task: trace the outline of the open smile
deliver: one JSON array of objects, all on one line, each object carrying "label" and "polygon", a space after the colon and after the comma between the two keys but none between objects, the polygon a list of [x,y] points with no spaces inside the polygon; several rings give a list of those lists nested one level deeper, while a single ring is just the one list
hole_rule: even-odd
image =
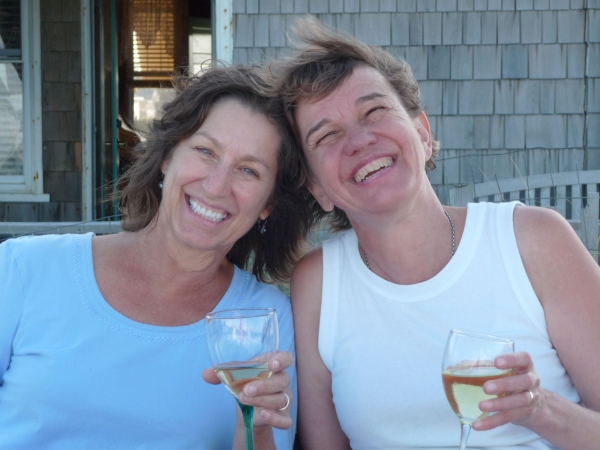
[{"label": "open smile", "polygon": [[358,170],[354,176],[354,181],[358,183],[362,182],[370,178],[376,174],[387,168],[391,166],[394,161],[392,157],[384,157],[371,162],[365,166]]},{"label": "open smile", "polygon": [[192,211],[197,215],[207,220],[214,222],[218,222],[223,221],[227,217],[227,213],[212,210],[205,207],[201,205],[196,201],[189,196],[188,203]]}]

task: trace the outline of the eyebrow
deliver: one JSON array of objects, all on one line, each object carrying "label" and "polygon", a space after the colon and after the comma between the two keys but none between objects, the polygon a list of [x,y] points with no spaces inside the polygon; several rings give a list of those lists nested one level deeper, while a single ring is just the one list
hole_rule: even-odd
[{"label": "eyebrow", "polygon": [[[255,162],[264,166],[269,170],[271,170],[270,165],[264,160],[258,157],[249,155],[243,155],[243,161]],[[194,135],[200,135],[207,138],[217,146],[217,147],[222,148],[222,144],[218,139],[212,136],[208,133],[199,130]]]},{"label": "eyebrow", "polygon": [[207,138],[217,146],[221,147],[222,145],[220,141],[216,138],[210,135],[210,134],[200,130],[198,130],[193,134],[196,135],[200,135]]},{"label": "eyebrow", "polygon": [[[374,99],[379,98],[386,97],[386,95],[378,92],[372,92],[372,93],[362,96],[356,99],[354,103],[358,106],[367,102]],[[324,118],[311,128],[307,133],[305,138],[305,142],[308,143],[309,137],[325,125],[331,121],[330,119]]]}]

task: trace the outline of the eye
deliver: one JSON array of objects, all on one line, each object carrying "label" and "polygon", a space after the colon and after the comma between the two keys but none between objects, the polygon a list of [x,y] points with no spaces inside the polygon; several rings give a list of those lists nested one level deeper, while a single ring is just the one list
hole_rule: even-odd
[{"label": "eye", "polygon": [[244,168],[242,168],[242,172],[247,175],[255,177],[259,178],[258,177],[258,173],[254,170],[250,168],[246,167]]},{"label": "eye", "polygon": [[332,141],[333,137],[337,134],[336,133],[335,131],[332,131],[325,134],[325,135],[319,138],[315,144],[315,147],[322,144],[325,144]]},{"label": "eye", "polygon": [[365,118],[370,118],[375,116],[376,118],[377,114],[377,113],[381,113],[381,112],[386,110],[386,107],[382,105],[378,105],[378,106],[373,107],[366,112]]},{"label": "eye", "polygon": [[210,149],[203,147],[197,147],[196,150],[200,153],[208,156],[212,155],[212,151]]}]

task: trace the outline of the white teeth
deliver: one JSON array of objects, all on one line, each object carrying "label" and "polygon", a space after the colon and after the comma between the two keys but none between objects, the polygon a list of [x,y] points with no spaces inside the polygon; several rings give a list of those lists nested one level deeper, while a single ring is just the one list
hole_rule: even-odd
[{"label": "white teeth", "polygon": [[226,216],[226,214],[210,210],[200,205],[194,200],[191,197],[189,200],[189,204],[192,210],[198,215],[206,219],[214,222],[218,222],[224,220]]},{"label": "white teeth", "polygon": [[389,167],[392,164],[393,160],[391,157],[386,157],[374,161],[370,163],[362,168],[355,174],[354,179],[355,182],[361,182],[365,180],[369,174],[383,168]]}]

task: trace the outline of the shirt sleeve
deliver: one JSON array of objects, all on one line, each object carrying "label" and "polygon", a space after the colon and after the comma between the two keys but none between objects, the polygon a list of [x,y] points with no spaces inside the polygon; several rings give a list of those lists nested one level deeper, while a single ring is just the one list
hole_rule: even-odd
[{"label": "shirt sleeve", "polygon": [[292,399],[289,412],[292,419],[292,426],[286,430],[273,429],[276,447],[279,450],[292,450],[296,433],[297,415],[297,406],[298,402],[297,395],[297,383],[295,359],[295,348],[293,319],[291,305],[289,299],[286,299],[286,303],[284,307],[278,307],[277,311],[280,339],[279,350],[291,353],[294,358],[294,364],[286,370],[290,378],[290,383],[289,387],[292,393]]},{"label": "shirt sleeve", "polygon": [[0,244],[0,384],[1,386],[4,374],[10,365],[11,358],[13,353],[13,342],[19,323],[21,317],[24,294],[22,279],[17,262],[14,256],[14,244],[11,239]]}]

